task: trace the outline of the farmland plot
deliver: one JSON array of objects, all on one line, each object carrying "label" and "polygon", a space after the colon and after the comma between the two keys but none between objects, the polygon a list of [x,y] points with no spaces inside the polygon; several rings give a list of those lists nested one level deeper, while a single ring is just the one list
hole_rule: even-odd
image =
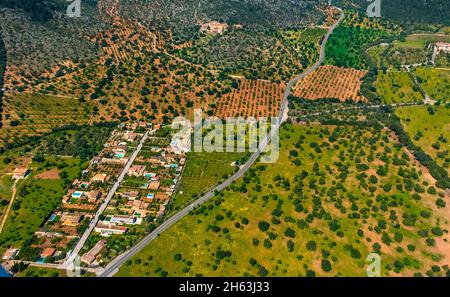
[{"label": "farmland plot", "polygon": [[358,102],[363,101],[367,101],[360,93],[361,80],[367,72],[349,68],[342,68],[334,66],[322,66],[297,84],[294,91],[294,96],[302,98],[314,100],[317,99],[338,99],[342,101],[350,100]]},{"label": "farmland plot", "polygon": [[446,68],[437,68],[421,67],[415,69],[414,73],[422,86],[431,98],[435,100],[450,101],[450,69]]},{"label": "farmland plot", "polygon": [[217,101],[216,105],[215,114],[221,118],[241,116],[244,117],[256,117],[254,118],[273,116],[277,116],[280,104],[285,87],[285,84],[277,84],[259,80],[256,81],[243,79],[239,82],[239,86],[230,93],[225,95]]},{"label": "farmland plot", "polygon": [[90,104],[83,104],[76,99],[63,97],[29,94],[15,94],[7,93],[4,99],[4,109],[3,118],[5,119],[4,125],[1,129],[0,144],[6,141],[10,143],[23,136],[32,136],[48,132],[50,132],[53,128],[70,124],[87,124],[89,121],[91,108]]},{"label": "farmland plot", "polygon": [[392,103],[411,102],[420,101],[423,99],[418,87],[414,85],[408,73],[399,71],[389,71],[387,72],[379,72],[375,85],[378,93],[384,103]]}]

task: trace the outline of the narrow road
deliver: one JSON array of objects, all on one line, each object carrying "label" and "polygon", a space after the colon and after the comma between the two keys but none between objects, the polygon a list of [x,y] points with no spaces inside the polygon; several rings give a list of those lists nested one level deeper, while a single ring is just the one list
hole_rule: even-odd
[{"label": "narrow road", "polygon": [[0,234],[1,234],[5,224],[7,220],[7,218],[12,207],[14,203],[16,195],[17,189],[17,183],[18,181],[16,180],[13,185],[12,190],[12,194],[11,199],[9,203],[8,207],[2,220],[2,222],[0,226]]},{"label": "narrow road", "polygon": [[[32,267],[43,268],[48,269],[63,270],[63,269],[60,265],[56,264],[48,263],[40,263],[28,261],[14,260],[10,260],[12,261],[6,261],[5,263],[9,262],[10,263],[17,264],[22,263],[28,265]],[[99,271],[95,268],[89,268],[83,267],[82,269],[88,272],[92,273],[96,273]]]},{"label": "narrow road", "polygon": [[214,197],[216,192],[220,192],[229,186],[234,182],[243,176],[259,157],[261,153],[270,142],[271,139],[277,134],[283,122],[287,120],[288,100],[292,87],[301,79],[302,79],[317,69],[323,62],[325,58],[325,53],[326,43],[336,27],[341,23],[345,16],[343,11],[339,8],[337,8],[341,13],[339,20],[334,25],[330,27],[322,42],[320,52],[320,56],[318,61],[304,72],[289,82],[284,93],[277,124],[272,127],[271,132],[261,143],[258,149],[240,169],[226,181],[212,189],[202,197],[191,204],[176,214],[165,221],[152,232],[127,251],[117,257],[111,262],[108,264],[103,273],[98,276],[103,277],[111,277],[118,272],[119,268],[128,260],[139,252],[162,233],[188,214],[197,207]]},{"label": "narrow road", "polygon": [[101,215],[105,210],[114,196],[116,192],[123,180],[125,176],[135,160],[142,148],[144,143],[148,137],[149,132],[146,132],[142,138],[139,144],[135,150],[113,186],[110,190],[107,196],[100,206],[85,232],[84,233],[71,253],[69,257],[63,265],[62,263],[62,268],[70,268],[73,264],[74,261],[83,247],[89,236],[94,229]]},{"label": "narrow road", "polygon": [[404,66],[404,67],[408,73],[413,82],[419,89],[424,98],[423,102],[426,104],[430,104],[433,105],[437,102],[436,101],[432,99],[423,87],[421,83],[419,82],[417,78],[414,74],[415,73],[411,72],[410,66]]}]

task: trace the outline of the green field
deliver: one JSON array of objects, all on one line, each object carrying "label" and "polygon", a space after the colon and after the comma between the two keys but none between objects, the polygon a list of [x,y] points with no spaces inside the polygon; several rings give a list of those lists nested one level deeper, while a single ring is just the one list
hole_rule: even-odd
[{"label": "green field", "polygon": [[180,183],[180,188],[179,193],[175,196],[172,209],[173,211],[177,211],[184,207],[189,202],[196,198],[200,197],[202,193],[217,184],[235,171],[235,167],[233,163],[243,157],[243,155],[238,153],[190,153],[187,158],[187,163],[182,175]]},{"label": "green field", "polygon": [[5,175],[1,177],[0,182],[0,225],[2,221],[12,195],[12,189],[14,182],[11,177],[11,175]]},{"label": "green field", "polygon": [[16,275],[16,277],[66,277],[67,275],[65,271],[65,270],[54,269],[46,268],[41,268],[29,266],[27,268]]},{"label": "green field", "polygon": [[[281,146],[280,158],[277,163],[265,165],[257,164],[242,178],[212,201],[198,208],[167,231],[121,268],[118,276],[334,276],[365,276],[365,261],[367,254],[374,251],[382,255],[382,275],[412,275],[416,273],[438,275],[446,272],[442,252],[448,250],[448,242],[442,241],[442,229],[448,229],[448,209],[437,208],[436,203],[442,203],[430,180],[426,181],[417,166],[413,164],[404,150],[389,137],[389,133],[364,128],[311,126],[286,126],[281,132]],[[440,273],[431,272],[431,266],[439,266]]]},{"label": "green field", "polygon": [[[450,130],[450,107],[441,106],[438,108],[431,108],[423,106],[417,107],[408,107],[397,109],[396,114],[400,117],[402,124],[415,144],[423,149],[422,150],[435,159],[436,163],[445,168],[450,174],[450,157],[449,150]],[[433,110],[432,114],[429,110]]]},{"label": "green field", "polygon": [[420,67],[415,69],[414,73],[425,90],[432,99],[437,100],[446,101],[446,102],[450,101],[450,68],[445,69],[441,68]]},{"label": "green field", "polygon": [[[31,237],[36,230],[44,223],[46,219],[61,201],[71,180],[77,177],[87,164],[82,162],[78,159],[70,158],[47,157],[43,163],[33,162],[31,166],[32,174],[25,180],[20,183],[18,187],[16,200],[6,222],[4,229],[0,237],[0,251],[11,246],[20,247],[23,242]],[[50,180],[38,179],[35,175],[57,167],[62,172],[67,173],[67,177],[63,179]]]},{"label": "green field", "polygon": [[413,82],[408,73],[400,71],[391,70],[383,73],[381,70],[378,74],[377,79],[375,85],[378,94],[381,98],[384,103],[392,104],[392,103],[415,102],[423,100],[422,94],[420,92],[417,86]]},{"label": "green field", "polygon": [[448,36],[439,35],[433,34],[412,34],[407,36],[404,40],[400,41],[395,41],[394,44],[396,46],[406,48],[418,48],[422,49],[426,48],[427,44],[438,42],[450,42],[450,35]]},{"label": "green field", "polygon": [[365,69],[368,67],[367,62],[363,58],[360,51],[372,43],[398,35],[402,30],[394,24],[373,19],[367,19],[361,14],[354,12],[346,11],[346,18],[334,31],[329,40],[326,46],[326,63],[341,67],[350,67],[358,69]]}]

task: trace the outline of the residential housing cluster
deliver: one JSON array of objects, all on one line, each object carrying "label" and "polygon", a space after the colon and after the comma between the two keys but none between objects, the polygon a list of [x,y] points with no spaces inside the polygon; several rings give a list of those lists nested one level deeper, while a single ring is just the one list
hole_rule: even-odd
[{"label": "residential housing cluster", "polygon": [[[59,206],[54,210],[45,223],[34,235],[38,239],[31,247],[40,251],[35,261],[39,263],[62,263],[71,249],[86,229],[98,208],[102,203],[128,161],[129,157],[135,149],[143,135],[151,127],[146,123],[120,124],[111,134],[100,153],[91,160],[87,168],[81,172],[80,176],[72,182],[66,193],[62,198]],[[28,174],[28,170],[24,168],[18,168],[14,173],[14,178],[19,179],[23,178]],[[6,256],[11,259],[16,255],[15,249],[11,249]]]},{"label": "residential housing cluster", "polygon": [[[69,186],[59,205],[51,214],[43,225],[34,235],[35,239],[31,247],[38,252],[34,261],[38,263],[46,263],[63,264],[68,258],[74,248],[93,220],[99,215],[99,219],[79,254],[83,266],[97,267],[106,262],[103,257],[110,245],[117,247],[117,242],[124,242],[128,237],[141,238],[165,218],[176,191],[186,162],[186,154],[190,148],[190,131],[175,140],[171,138],[171,130],[145,123],[128,123],[119,125],[111,134],[100,153],[91,159],[89,164]],[[27,168],[18,168],[13,175],[15,179],[24,179],[29,172]],[[4,260],[13,260],[20,251],[16,248],[11,248],[4,256]],[[122,253],[126,249],[125,245],[117,251]],[[147,139],[142,139],[147,132]]]}]

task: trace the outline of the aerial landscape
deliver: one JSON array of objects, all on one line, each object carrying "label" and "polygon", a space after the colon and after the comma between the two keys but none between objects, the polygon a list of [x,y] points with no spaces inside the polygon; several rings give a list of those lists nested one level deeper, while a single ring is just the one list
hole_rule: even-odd
[{"label": "aerial landscape", "polygon": [[20,278],[104,277],[450,277],[450,2],[446,0],[369,0],[266,0],[0,0],[0,276]]}]

